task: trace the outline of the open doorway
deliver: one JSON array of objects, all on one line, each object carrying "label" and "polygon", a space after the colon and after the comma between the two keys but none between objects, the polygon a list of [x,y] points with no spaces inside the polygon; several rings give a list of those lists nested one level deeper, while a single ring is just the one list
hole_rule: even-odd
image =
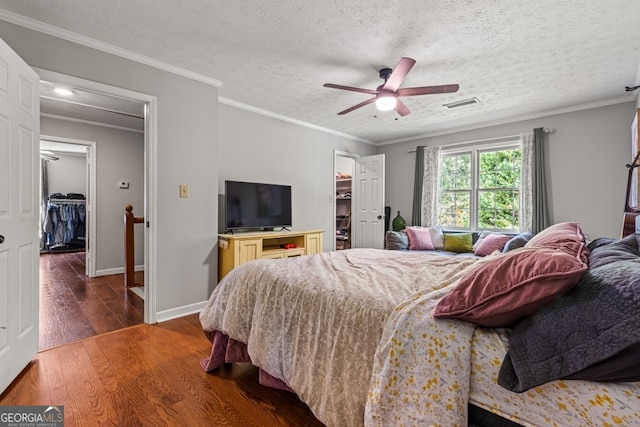
[{"label": "open doorway", "polygon": [[[40,158],[41,162],[40,185],[41,214],[40,219],[40,253],[83,252],[85,259],[85,274],[89,277],[95,277],[96,274],[92,242],[96,237],[93,203],[95,193],[96,169],[96,141],[76,140],[52,136],[40,135]],[[59,221],[61,207],[69,217],[69,223]]]},{"label": "open doorway", "polygon": [[[42,70],[35,70],[40,74],[41,134],[47,136],[42,138],[41,151],[48,155],[49,176],[57,168],[59,173],[43,195],[43,209],[47,209],[47,203],[50,198],[64,207],[66,218],[75,218],[73,209],[86,204],[85,232],[73,235],[45,235],[41,261],[40,350],[148,321],[146,291],[133,292],[124,286],[123,219],[125,204],[133,205],[137,216],[144,216],[147,203],[146,153],[148,144],[146,118],[149,111],[149,100],[131,98],[135,93]],[[144,274],[147,264],[146,246],[149,238],[143,225],[136,230],[136,283],[150,285],[149,276]],[[62,234],[77,231],[75,227],[67,226]],[[59,88],[67,89],[68,93],[60,95],[55,92]]]},{"label": "open doorway", "polygon": [[[334,206],[334,219],[336,223],[336,237],[333,249],[362,248],[384,248],[385,228],[385,158],[384,154],[361,156],[355,154],[334,150],[334,192],[336,199]],[[349,169],[353,171],[345,175],[343,171]],[[348,246],[345,246],[345,236],[348,236]]]},{"label": "open doorway", "polygon": [[355,166],[355,161],[353,157],[336,152],[334,161],[335,183],[335,241],[334,250],[340,250],[352,248],[352,215],[355,199],[353,193],[353,177]]}]

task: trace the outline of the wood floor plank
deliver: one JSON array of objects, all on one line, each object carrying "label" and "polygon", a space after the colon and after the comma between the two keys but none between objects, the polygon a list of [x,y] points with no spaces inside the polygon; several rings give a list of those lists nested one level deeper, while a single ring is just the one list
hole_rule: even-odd
[{"label": "wood floor plank", "polygon": [[[154,325],[143,325],[144,300],[125,288],[123,274],[91,278],[85,277],[85,253],[46,254],[41,256],[40,271],[41,288],[40,301],[40,354],[0,397],[0,405],[61,405],[65,407],[65,426],[148,426],[160,425],[177,426],[210,425],[226,427],[299,426],[323,426],[295,394],[265,387],[258,383],[258,369],[248,364],[237,364],[226,366],[211,373],[204,372],[198,363],[209,354],[210,344],[204,335],[197,314]],[[143,283],[145,273],[136,271],[136,283]]]},{"label": "wood floor plank", "polygon": [[62,405],[65,409],[65,423],[66,427],[94,425],[115,426],[152,426],[156,425],[179,426],[209,425],[226,427],[299,426],[322,427],[304,403],[300,402],[295,394],[262,386],[258,382],[258,369],[248,364],[233,364],[209,373],[203,371],[199,364],[200,360],[208,355],[211,346],[202,331],[196,314],[155,325],[139,325],[97,336],[41,352],[12,385],[0,397],[0,405]]},{"label": "wood floor plank", "polygon": [[44,350],[122,328],[142,324],[144,320],[144,300],[125,288],[123,274],[90,278],[84,275],[86,266],[85,262],[86,256],[84,252],[42,254],[40,258],[40,336],[39,349]]}]

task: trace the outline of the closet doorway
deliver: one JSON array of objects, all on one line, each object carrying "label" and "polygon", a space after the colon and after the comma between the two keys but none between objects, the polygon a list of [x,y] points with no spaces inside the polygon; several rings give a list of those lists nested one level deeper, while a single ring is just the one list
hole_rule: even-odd
[{"label": "closet doorway", "polygon": [[[149,134],[155,115],[155,98],[129,91],[44,70],[36,69],[40,77],[41,131],[42,135],[41,158],[48,157],[44,163],[51,173],[56,167],[64,172],[55,176],[49,173],[49,188],[43,190],[43,205],[46,209],[48,195],[63,196],[58,202],[66,205],[67,213],[83,201],[63,200],[75,194],[84,194],[86,216],[83,248],[82,233],[60,242],[58,236],[43,243],[40,267],[40,350],[144,322],[151,323],[155,320],[153,294],[153,270],[147,271],[149,260],[147,248],[151,238],[146,227],[139,225],[136,231],[136,283],[146,285],[135,293],[124,286],[123,220],[125,204],[133,204],[135,215],[148,217],[150,196],[148,189],[149,153],[156,144]],[[53,93],[59,86],[72,93],[66,98]],[[58,246],[62,242],[70,247]]]},{"label": "closet doorway", "polygon": [[334,250],[340,250],[352,248],[352,215],[355,199],[353,196],[353,179],[355,167],[355,162],[354,158],[345,153],[336,152],[334,161],[335,185],[334,191],[335,197],[335,237]]},{"label": "closet doorway", "polygon": [[[334,150],[334,194],[336,198],[334,204],[333,219],[336,223],[336,237],[334,241],[334,249],[361,248],[384,248],[385,232],[385,154],[363,156]],[[351,168],[351,172],[344,172]],[[348,246],[344,243],[348,240]]]},{"label": "closet doorway", "polygon": [[[96,226],[94,218],[93,196],[96,190],[95,184],[96,180],[96,141],[76,140],[54,136],[40,135],[41,178],[40,186],[41,210],[40,247],[42,253],[79,252],[83,253],[86,277],[96,277],[96,271],[92,244],[96,237]],[[72,224],[65,230],[57,230],[57,217],[48,215],[50,209],[54,212],[55,208],[65,208],[71,217]]]}]

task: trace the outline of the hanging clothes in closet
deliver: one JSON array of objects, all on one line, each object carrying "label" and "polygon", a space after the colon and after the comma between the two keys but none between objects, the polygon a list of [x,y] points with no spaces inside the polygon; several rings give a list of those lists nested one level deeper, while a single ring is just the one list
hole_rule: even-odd
[{"label": "hanging clothes in closet", "polygon": [[46,249],[52,251],[57,250],[80,249],[85,248],[86,232],[85,224],[86,218],[86,202],[84,194],[74,193],[63,194],[59,193],[55,193],[48,196],[43,229]]}]

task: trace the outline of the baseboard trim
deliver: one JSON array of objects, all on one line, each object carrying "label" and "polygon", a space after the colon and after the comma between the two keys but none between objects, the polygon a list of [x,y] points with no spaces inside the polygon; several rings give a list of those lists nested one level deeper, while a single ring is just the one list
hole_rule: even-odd
[{"label": "baseboard trim", "polygon": [[196,313],[202,311],[205,307],[208,301],[200,302],[184,306],[174,308],[167,310],[161,311],[156,313],[155,317],[157,322],[159,323],[177,318]]},{"label": "baseboard trim", "polygon": [[[124,267],[120,267],[122,268],[116,268],[100,270],[96,270],[96,277],[99,276],[104,276],[118,274],[123,274],[125,271]],[[138,272],[140,271],[144,271],[144,265],[139,265],[134,267],[134,271]]]}]

